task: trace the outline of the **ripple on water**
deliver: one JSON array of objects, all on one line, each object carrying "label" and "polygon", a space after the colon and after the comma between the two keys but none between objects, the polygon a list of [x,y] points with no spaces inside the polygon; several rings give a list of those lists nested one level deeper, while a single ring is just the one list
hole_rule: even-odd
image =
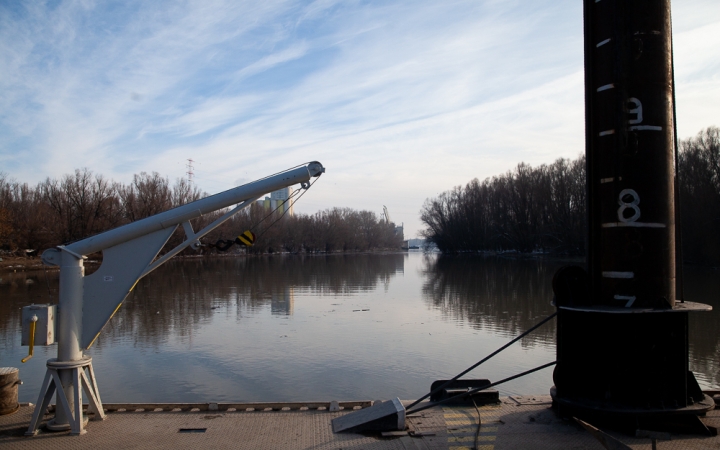
[{"label": "ripple on water", "polygon": [[[549,263],[501,260],[485,258],[444,260],[415,253],[334,257],[290,257],[197,259],[172,261],[141,281],[106,328],[91,351],[103,398],[106,402],[145,401],[169,402],[242,401],[303,401],[390,398],[416,398],[426,393],[433,381],[454,376],[552,313],[550,280],[557,267]],[[555,324],[553,320],[466,376],[496,381],[555,359]],[[46,283],[11,282],[4,274],[0,294],[0,366],[16,366],[27,349],[19,344],[20,306],[48,297]],[[691,365],[702,387],[716,387],[720,380],[718,362],[719,337],[715,332],[720,304],[714,304],[715,311],[691,316]],[[20,401],[35,401],[44,373],[44,360],[54,355],[56,347],[41,347],[33,360],[23,367]],[[552,367],[497,388],[504,394],[545,394],[552,384]],[[720,291],[716,274],[687,271],[686,300],[703,301]],[[49,274],[50,292],[57,292],[57,274]]]}]

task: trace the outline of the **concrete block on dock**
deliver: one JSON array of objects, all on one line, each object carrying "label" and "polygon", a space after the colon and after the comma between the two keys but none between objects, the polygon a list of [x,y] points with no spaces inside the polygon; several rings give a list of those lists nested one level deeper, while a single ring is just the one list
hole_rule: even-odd
[{"label": "concrete block on dock", "polygon": [[332,420],[333,432],[386,431],[401,431],[405,429],[405,409],[398,397],[393,400],[375,404],[371,407],[355,411]]}]

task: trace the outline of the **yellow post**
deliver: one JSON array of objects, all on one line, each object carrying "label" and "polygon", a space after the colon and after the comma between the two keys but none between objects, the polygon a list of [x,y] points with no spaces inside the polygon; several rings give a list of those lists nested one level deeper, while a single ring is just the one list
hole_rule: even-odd
[{"label": "yellow post", "polygon": [[38,319],[37,316],[33,316],[31,320],[29,332],[30,333],[29,340],[29,355],[21,360],[22,363],[25,363],[33,357],[34,341],[35,337],[36,323]]}]

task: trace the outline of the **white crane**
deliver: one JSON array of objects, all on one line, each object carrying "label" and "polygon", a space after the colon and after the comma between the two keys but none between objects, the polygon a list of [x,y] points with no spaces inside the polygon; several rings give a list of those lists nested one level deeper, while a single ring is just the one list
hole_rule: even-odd
[{"label": "white crane", "polygon": [[[35,435],[41,419],[53,395],[57,390],[57,404],[55,417],[47,427],[57,430],[70,429],[72,435],[83,434],[83,391],[96,420],[101,420],[105,417],[90,358],[82,353],[92,344],[140,279],[187,247],[199,248],[201,238],[266,193],[297,184],[307,189],[311,178],[320,176],[326,169],[318,162],[312,162],[297,167],[158,214],[69,244],[46,250],[42,255],[43,264],[60,267],[60,286],[56,336],[58,344],[57,358],[48,360],[46,376],[26,435]],[[238,205],[198,232],[194,231],[189,220],[233,206]],[[181,224],[186,236],[184,242],[156,260],[158,254],[173,233]],[[85,277],[83,263],[87,254],[103,251],[103,262],[96,272]]]}]

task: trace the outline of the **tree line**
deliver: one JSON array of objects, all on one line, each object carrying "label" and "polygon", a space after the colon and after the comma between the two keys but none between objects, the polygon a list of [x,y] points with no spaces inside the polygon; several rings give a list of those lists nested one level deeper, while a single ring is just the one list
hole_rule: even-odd
[{"label": "tree line", "polygon": [[525,163],[519,163],[513,171],[481,181],[474,179],[464,186],[458,186],[433,198],[426,200],[420,213],[421,220],[426,227],[421,234],[445,253],[465,251],[503,251],[512,250],[522,252],[542,251],[578,255],[584,251],[585,205],[585,157],[575,160],[560,158],[552,164],[533,167]]},{"label": "tree line", "polygon": [[[580,256],[585,254],[586,218],[586,184],[585,173],[586,161],[584,155],[574,160],[561,158],[550,164],[533,167],[525,163],[518,164],[513,171],[481,181],[474,179],[464,186],[459,186],[426,200],[420,212],[420,218],[426,228],[420,233],[444,253],[467,251],[514,251],[526,253],[535,252]],[[720,264],[720,233],[712,233],[713,228],[720,225],[720,129],[711,126],[694,137],[679,142],[678,172],[684,261],[706,264]]]},{"label": "tree line", "polygon": [[[178,178],[174,184],[156,172],[135,174],[129,184],[119,183],[84,168],[58,178],[48,178],[34,186],[19,182],[0,172],[0,249],[17,254],[23,254],[30,249],[38,251],[64,243],[75,241],[170,209],[208,196],[184,178]],[[403,238],[395,234],[394,226],[379,218],[374,212],[353,210],[348,208],[332,208],[309,215],[299,214],[292,216],[266,210],[255,202],[208,235],[202,242],[211,244],[201,249],[205,252],[215,252],[214,241],[233,238],[249,228],[259,237],[254,246],[246,250],[251,253],[278,252],[315,252],[362,251],[400,248]],[[193,220],[192,225],[196,231],[210,223],[226,211],[218,211]],[[180,229],[171,238],[169,245],[180,243],[185,237]]]},{"label": "tree line", "polygon": [[720,227],[720,128],[710,126],[695,137],[681,142],[678,163],[681,221],[683,245],[683,257],[686,262],[714,265],[720,265],[720,235],[717,231]]},{"label": "tree line", "polygon": [[[269,253],[280,252],[303,253],[336,252],[358,252],[376,250],[393,250],[400,249],[404,236],[395,233],[395,225],[386,221],[371,211],[337,207],[325,209],[314,214],[297,214],[293,216],[284,216],[279,212],[269,212],[256,202],[252,206],[238,214],[225,224],[226,231],[217,235],[235,237],[230,233],[250,230],[258,236],[254,245],[244,250],[250,253]],[[212,243],[214,235],[207,240]]]}]

